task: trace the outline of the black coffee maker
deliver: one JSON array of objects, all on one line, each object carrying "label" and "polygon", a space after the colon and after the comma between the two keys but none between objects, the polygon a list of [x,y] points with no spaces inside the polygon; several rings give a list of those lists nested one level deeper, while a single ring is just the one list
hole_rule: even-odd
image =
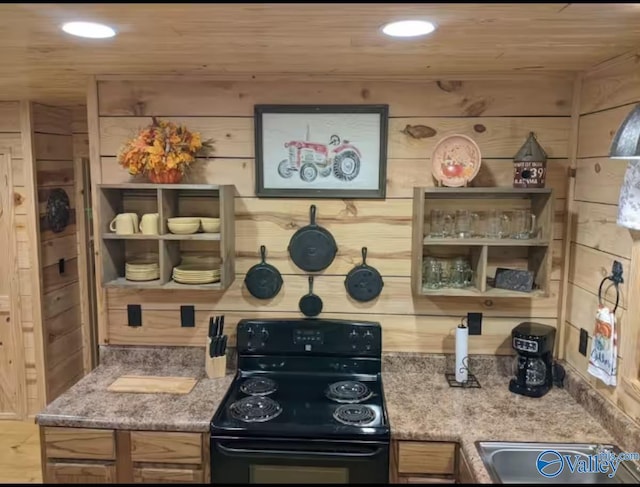
[{"label": "black coffee maker", "polygon": [[523,322],[512,329],[512,347],[517,351],[514,363],[514,375],[509,384],[509,391],[531,397],[542,397],[552,388],[554,376],[553,352],[555,335],[555,328],[534,322]]}]

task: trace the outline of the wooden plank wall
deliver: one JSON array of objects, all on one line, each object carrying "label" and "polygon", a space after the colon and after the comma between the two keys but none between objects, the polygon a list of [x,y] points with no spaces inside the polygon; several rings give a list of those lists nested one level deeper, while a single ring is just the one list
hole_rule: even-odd
[{"label": "wooden plank wall", "polygon": [[[83,332],[81,324],[77,233],[76,195],[73,154],[72,119],[70,109],[33,104],[33,135],[36,163],[40,230],[43,321],[47,386],[47,402],[53,400],[84,375],[83,356]],[[55,233],[51,229],[46,218],[47,199],[54,188],[63,188],[71,201],[71,215],[69,223],[62,232]],[[64,272],[60,272],[59,261],[64,258]]]},{"label": "wooden plank wall", "polygon": [[22,339],[24,350],[24,357],[26,377],[27,414],[34,415],[44,404],[44,398],[38,391],[38,375],[36,363],[36,352],[34,330],[34,315],[33,310],[34,302],[32,298],[31,277],[32,262],[28,228],[29,220],[27,213],[27,205],[28,187],[25,181],[25,164],[32,164],[23,158],[23,139],[21,129],[21,117],[20,102],[16,101],[0,102],[0,145],[10,148],[12,153],[12,169],[15,209],[14,207],[19,271],[19,279]]},{"label": "wooden plank wall", "polygon": [[[628,230],[616,225],[618,197],[627,162],[608,158],[611,141],[620,124],[636,103],[640,102],[640,51],[631,55],[623,57],[613,64],[586,72],[583,78],[581,94],[578,139],[578,154],[573,205],[574,221],[571,231],[569,278],[567,296],[565,346],[565,358],[599,391],[635,418],[640,421],[640,406],[620,401],[615,388],[609,387],[587,374],[588,358],[578,353],[580,328],[586,329],[590,336],[588,350],[590,352],[596,310],[598,305],[598,288],[602,278],[610,274],[614,259],[622,263],[625,275],[629,274],[630,266],[640,264],[630,262],[631,237]],[[638,299],[627,294],[626,284],[621,284],[621,298],[617,315],[619,344],[625,339],[625,313],[629,299]],[[615,298],[615,291],[611,288],[606,295],[610,305]],[[620,363],[625,357],[619,356]]]},{"label": "wooden plank wall", "polygon": [[[130,180],[126,170],[118,166],[115,157],[121,144],[155,115],[181,121],[207,138],[215,138],[215,159],[199,162],[190,181],[236,185],[236,280],[225,293],[140,291],[109,289],[105,294],[107,333],[101,336],[101,343],[132,344],[204,345],[208,315],[224,312],[233,343],[234,326],[239,318],[299,316],[298,299],[307,292],[306,276],[289,261],[286,248],[293,231],[307,224],[309,204],[318,205],[318,221],[335,235],[340,252],[333,264],[316,279],[315,292],[324,300],[324,317],[360,318],[382,322],[384,349],[390,351],[453,352],[455,327],[468,310],[484,312],[483,335],[469,340],[471,353],[502,354],[512,352],[508,337],[512,328],[525,318],[556,325],[562,247],[572,89],[572,78],[531,76],[514,79],[462,81],[396,82],[291,82],[136,81],[98,80],[98,113],[90,113],[89,127],[99,125],[98,142],[101,174],[92,174],[96,182],[117,183]],[[553,279],[549,299],[473,299],[412,297],[410,283],[412,187],[433,185],[429,167],[432,148],[443,135],[460,132],[475,138],[483,153],[483,167],[474,184],[512,186],[512,159],[531,130],[549,154],[548,186],[553,187],[557,195]],[[253,105],[257,103],[325,104],[330,103],[386,103],[390,104],[387,195],[386,201],[257,199],[254,193]],[[369,249],[368,263],[379,269],[386,283],[382,295],[372,303],[358,303],[347,297],[343,282],[348,271],[361,261],[360,248],[366,244]],[[281,293],[271,301],[254,300],[242,285],[245,272],[258,261],[258,248],[263,243],[268,247],[268,260],[282,271],[284,283]],[[180,328],[179,305],[196,305],[196,328]],[[142,304],[143,327],[127,327],[126,305]],[[416,139],[407,134],[404,127],[421,124],[436,130],[435,137]]]}]

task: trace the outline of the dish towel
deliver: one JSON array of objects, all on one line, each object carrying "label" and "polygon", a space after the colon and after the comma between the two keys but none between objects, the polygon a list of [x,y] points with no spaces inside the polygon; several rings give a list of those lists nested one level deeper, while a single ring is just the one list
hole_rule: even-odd
[{"label": "dish towel", "polygon": [[617,336],[615,326],[615,314],[606,306],[600,304],[596,314],[595,329],[593,336],[591,351],[589,358],[588,373],[597,378],[603,381],[606,385],[613,386],[617,385],[616,377],[617,373]]}]

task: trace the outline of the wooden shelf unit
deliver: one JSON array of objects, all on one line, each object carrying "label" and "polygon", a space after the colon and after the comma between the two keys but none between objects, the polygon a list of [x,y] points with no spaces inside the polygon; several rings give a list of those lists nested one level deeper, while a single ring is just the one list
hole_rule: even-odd
[{"label": "wooden shelf unit", "polygon": [[[412,240],[412,291],[419,296],[440,296],[504,298],[537,298],[549,296],[552,257],[553,225],[554,210],[552,188],[509,188],[505,187],[483,188],[415,187],[414,194]],[[483,212],[495,208],[507,211],[518,209],[530,209],[536,216],[536,227],[538,231],[534,238],[521,240],[510,238],[499,239],[485,238],[434,238],[429,236],[430,226],[430,214],[432,209],[441,209],[452,212],[458,209],[468,209],[474,212]],[[449,288],[429,289],[423,287],[423,262],[425,256],[443,257],[458,256],[468,256],[473,270],[473,285],[466,288]],[[531,293],[494,288],[490,284],[497,267],[534,271],[534,289]]]},{"label": "wooden shelf unit", "polygon": [[[98,185],[99,197],[99,221],[102,244],[102,253],[99,262],[103,270],[103,286],[109,288],[211,290],[223,290],[228,288],[235,278],[235,242],[234,201],[235,189],[233,185],[173,184],[128,183]],[[220,281],[208,284],[182,284],[174,282],[171,277],[173,268],[179,264],[183,255],[204,255],[218,257],[222,259]],[[135,212],[141,218],[144,213],[159,213],[160,235],[117,235],[109,230],[109,224],[116,215],[124,212]],[[130,281],[125,279],[125,261],[132,255],[151,252],[159,254],[160,279],[152,281]],[[208,217],[221,218],[220,233],[200,233],[185,235],[171,234],[167,227],[167,219],[179,216]]]}]

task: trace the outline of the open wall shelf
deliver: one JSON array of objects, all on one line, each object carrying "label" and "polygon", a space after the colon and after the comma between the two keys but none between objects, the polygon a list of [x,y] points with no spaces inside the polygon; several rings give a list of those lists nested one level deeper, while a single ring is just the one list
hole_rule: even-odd
[{"label": "open wall shelf", "polygon": [[[102,250],[99,260],[102,270],[104,287],[146,289],[225,290],[235,279],[235,241],[234,200],[235,188],[231,185],[150,184],[127,184],[98,185],[99,197],[99,222]],[[172,281],[173,268],[185,257],[217,257],[221,259],[219,282],[205,284],[183,284]],[[159,235],[146,235],[139,233],[128,235],[119,235],[110,231],[109,224],[118,213],[137,213],[140,219],[146,213],[159,213]],[[220,218],[220,233],[198,233],[185,235],[171,234],[167,227],[167,218],[178,217],[209,217]],[[135,255],[157,253],[161,278],[151,281],[130,281],[125,278],[125,263]]]},{"label": "open wall shelf", "polygon": [[[412,244],[412,287],[414,295],[425,296],[440,296],[504,298],[536,298],[548,296],[551,274],[553,230],[553,194],[551,189],[543,188],[522,189],[518,188],[429,188],[419,187],[414,189]],[[529,239],[472,237],[468,238],[434,238],[430,236],[431,209],[441,209],[452,213],[460,209],[468,209],[474,212],[483,212],[490,209],[498,209],[507,212],[518,209],[529,209],[536,217],[536,234]],[[436,258],[467,257],[473,271],[472,285],[462,288],[444,287],[433,289],[423,286],[423,266],[425,258],[430,256]],[[530,293],[493,287],[495,272],[498,267],[532,271],[534,275],[534,289]]]}]

